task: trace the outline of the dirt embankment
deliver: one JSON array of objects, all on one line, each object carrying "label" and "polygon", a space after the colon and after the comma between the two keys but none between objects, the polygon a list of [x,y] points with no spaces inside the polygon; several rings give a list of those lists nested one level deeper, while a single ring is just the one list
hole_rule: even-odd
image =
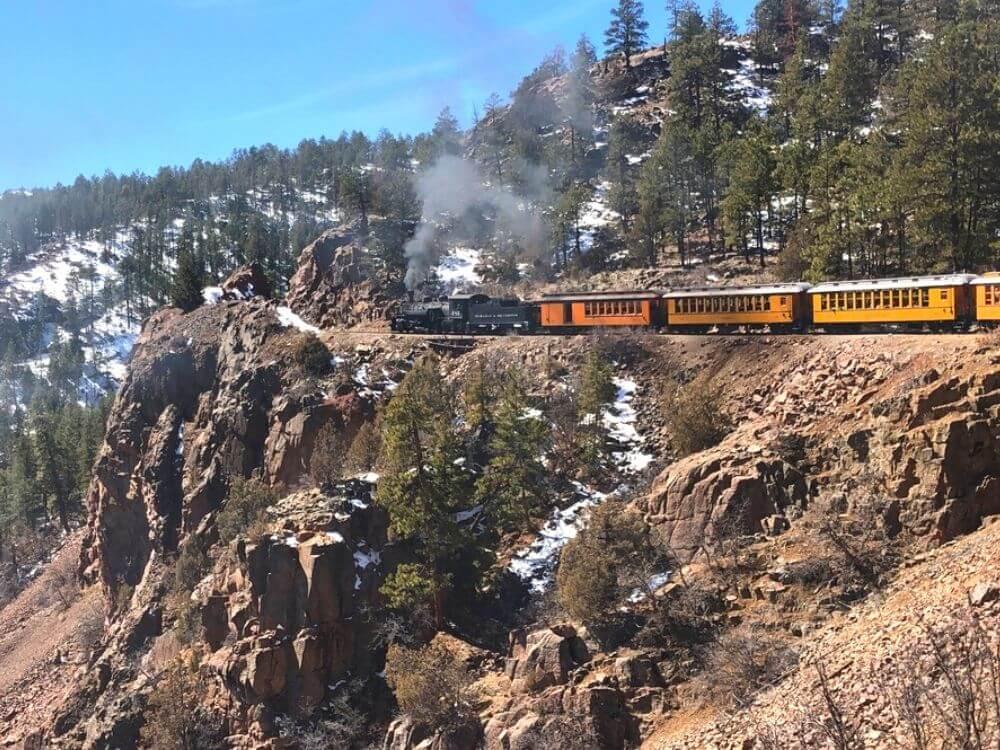
[{"label": "dirt embankment", "polygon": [[99,638],[103,622],[103,603],[97,590],[81,591],[75,577],[82,532],[68,538],[52,560],[35,580],[13,600],[0,610],[0,732],[6,745],[15,745],[31,732],[47,728],[54,712],[72,685],[75,674],[87,663],[91,649]]}]

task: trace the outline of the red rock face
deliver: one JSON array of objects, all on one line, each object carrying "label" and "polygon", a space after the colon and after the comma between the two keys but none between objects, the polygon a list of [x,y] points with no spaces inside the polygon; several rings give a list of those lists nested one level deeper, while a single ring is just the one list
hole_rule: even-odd
[{"label": "red rock face", "polygon": [[299,258],[297,270],[290,281],[286,301],[293,311],[321,327],[347,326],[387,320],[405,291],[399,280],[392,280],[370,257],[362,241],[348,230],[330,229],[303,250]]},{"label": "red rock face", "polygon": [[[86,580],[102,584],[109,603],[117,601],[113,631],[93,673],[60,718],[56,733],[81,730],[99,737],[134,737],[138,730],[142,703],[125,704],[135,686],[134,653],[140,653],[164,633],[165,591],[173,573],[169,565],[184,539],[196,534],[209,546],[215,541],[214,518],[234,478],[255,475],[272,484],[293,488],[306,482],[317,431],[332,424],[345,446],[372,412],[372,404],[352,391],[333,396],[337,383],[305,379],[289,353],[297,332],[281,325],[273,302],[248,294],[250,287],[259,294],[261,281],[249,267],[226,284],[240,300],[225,301],[182,315],[174,309],[156,314],[147,322],[134,353],[128,377],[115,401],[88,495],[89,522],[79,567]],[[386,519],[368,497],[364,502],[315,494],[291,495],[280,504],[281,538],[246,546],[235,566],[203,581],[195,592],[202,639],[216,653],[206,666],[223,678],[216,683],[248,711],[245,729],[267,733],[250,717],[251,709],[266,704],[294,710],[323,701],[330,687],[350,674],[367,674],[381,669],[380,654],[367,648],[367,624],[357,615],[363,603],[375,602],[383,573],[379,552],[386,541]]]}]

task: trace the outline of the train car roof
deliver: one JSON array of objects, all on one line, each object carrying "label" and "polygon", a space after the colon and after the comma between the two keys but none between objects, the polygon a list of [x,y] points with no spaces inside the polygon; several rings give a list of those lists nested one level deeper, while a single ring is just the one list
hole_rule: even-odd
[{"label": "train car roof", "polygon": [[792,294],[804,292],[810,289],[810,285],[803,282],[794,283],[754,286],[712,287],[691,287],[668,291],[662,296],[666,299],[670,299],[694,297],[724,296],[768,295],[783,294]]},{"label": "train car roof", "polygon": [[995,285],[1000,284],[1000,272],[988,272],[974,278],[970,283],[972,285]]},{"label": "train car roof", "polygon": [[814,286],[809,290],[809,294],[845,291],[865,291],[910,288],[917,288],[963,286],[969,285],[976,277],[971,274],[949,274],[925,276],[826,282]]},{"label": "train car roof", "polygon": [[457,301],[470,300],[480,298],[490,299],[489,295],[478,293],[457,293],[449,296],[448,299]]},{"label": "train car roof", "polygon": [[562,294],[556,293],[544,294],[539,298],[531,301],[535,303],[611,300],[657,299],[662,295],[658,292],[645,290],[636,290],[632,291],[598,292],[577,292]]}]

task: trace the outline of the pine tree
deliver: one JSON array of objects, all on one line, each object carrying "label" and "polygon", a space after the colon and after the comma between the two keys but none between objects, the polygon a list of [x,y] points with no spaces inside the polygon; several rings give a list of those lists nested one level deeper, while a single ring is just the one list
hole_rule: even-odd
[{"label": "pine tree", "polygon": [[491,170],[495,174],[498,187],[502,186],[504,177],[503,167],[504,157],[508,142],[508,136],[502,114],[502,102],[499,96],[494,92],[489,97],[484,106],[484,117],[480,124],[484,132],[483,139],[487,149],[486,157],[489,161]]},{"label": "pine tree", "polygon": [[490,460],[475,489],[476,499],[502,527],[516,527],[523,531],[531,530],[533,517],[541,511],[547,498],[548,472],[540,458],[547,452],[549,433],[546,424],[531,410],[525,382],[517,373],[509,372],[505,376],[496,413],[496,428],[489,446]]},{"label": "pine tree", "polygon": [[462,136],[458,121],[452,113],[449,107],[445,107],[438,116],[431,134],[431,138],[434,144],[434,156],[447,155],[461,156],[462,148]]},{"label": "pine tree", "polygon": [[178,255],[176,268],[173,277],[170,294],[172,305],[188,312],[197,308],[203,303],[203,289],[205,285],[204,270],[203,265],[192,249],[184,249]]},{"label": "pine tree", "polygon": [[955,270],[974,270],[978,264],[993,259],[991,242],[995,242],[998,226],[997,196],[1000,189],[996,175],[1000,174],[1000,106],[997,95],[998,64],[997,43],[990,50],[987,39],[974,22],[962,21],[945,30],[927,49],[925,56],[913,60],[901,73],[902,96],[906,107],[901,123],[905,135],[896,172],[902,183],[902,193],[907,196],[915,237],[929,256],[941,252],[943,264]]},{"label": "pine tree", "polygon": [[605,42],[606,50],[609,55],[622,55],[625,63],[626,72],[631,73],[631,56],[642,50],[647,42],[648,21],[645,20],[643,3],[639,0],[619,0],[618,5],[611,10],[612,20],[605,34]]},{"label": "pine tree", "polygon": [[771,200],[777,189],[775,174],[776,168],[773,140],[764,123],[754,122],[747,130],[744,136],[732,144],[728,149],[729,173],[729,185],[727,193],[723,200],[723,211],[728,229],[734,236],[729,237],[746,247],[745,223],[741,219],[749,214],[751,218],[761,267],[765,264],[765,253],[763,233],[765,211],[769,209]]},{"label": "pine tree", "polygon": [[374,199],[374,188],[369,170],[366,165],[345,171],[341,178],[341,201],[355,214],[359,221],[359,233],[366,238],[370,233],[369,216]]},{"label": "pine tree", "polygon": [[580,375],[578,406],[581,419],[592,418],[599,418],[601,412],[604,407],[613,401],[616,395],[616,388],[613,381],[613,371],[609,362],[603,354],[597,351],[591,351],[586,360]]},{"label": "pine tree", "polygon": [[607,167],[612,185],[609,195],[609,205],[618,214],[623,234],[628,234],[632,218],[637,208],[637,198],[634,175],[629,163],[629,153],[637,144],[632,124],[620,118],[614,121],[610,129],[607,162]]},{"label": "pine tree", "polygon": [[[437,360],[427,357],[416,365],[396,391],[385,412],[383,420],[383,443],[379,464],[381,477],[376,492],[376,501],[387,510],[390,518],[390,532],[396,537],[418,539],[421,563],[428,572],[435,592],[435,611],[439,619],[443,616],[441,593],[449,578],[449,562],[461,546],[461,532],[454,516],[471,493],[469,475],[465,468],[463,447],[455,428],[456,416],[452,394],[440,375]],[[391,589],[400,582],[389,579],[386,585]]]},{"label": "pine tree", "polygon": [[579,183],[573,183],[564,191],[556,208],[557,213],[567,234],[561,243],[563,251],[562,264],[564,268],[568,265],[567,246],[571,246],[574,257],[579,260],[583,255],[581,222],[583,214],[583,208],[591,194],[591,190],[586,185]]},{"label": "pine tree", "polygon": [[639,188],[640,217],[638,222],[641,245],[648,262],[655,264],[658,244],[664,234],[670,236],[676,244],[681,264],[687,265],[687,235],[690,227],[696,190],[695,150],[687,127],[680,120],[670,120],[664,127],[651,156],[644,166]]},{"label": "pine tree", "polygon": [[824,130],[837,139],[848,136],[853,130],[866,124],[869,116],[870,106],[875,97],[875,86],[877,82],[877,73],[873,64],[874,43],[871,36],[871,28],[859,10],[849,14],[843,22],[840,35],[832,53],[828,71],[822,84],[824,107],[823,115]]},{"label": "pine tree", "polygon": [[597,61],[596,51],[586,35],[582,34],[570,59],[570,66],[568,78],[568,89],[563,107],[565,111],[570,131],[570,162],[575,165],[578,159],[577,153],[585,153],[585,145],[593,142],[593,106],[596,96],[591,76],[591,70]]}]

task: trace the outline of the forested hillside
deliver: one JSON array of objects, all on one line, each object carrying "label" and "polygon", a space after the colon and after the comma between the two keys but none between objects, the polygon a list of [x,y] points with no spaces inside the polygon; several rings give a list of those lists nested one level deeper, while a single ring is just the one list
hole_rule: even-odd
[{"label": "forested hillside", "polygon": [[[163,168],[156,174],[81,176],[72,185],[7,191],[0,198],[0,382],[6,406],[0,431],[0,516],[30,525],[79,501],[78,478],[91,456],[96,403],[116,385],[142,319],[165,303],[189,309],[201,303],[201,291],[244,262],[260,262],[278,291],[284,290],[298,252],[333,223],[350,223],[362,234],[371,262],[420,289],[498,284],[585,286],[594,271],[636,268],[668,269],[679,282],[728,258],[754,275],[811,280],[999,267],[1000,244],[1000,31],[996,4],[987,0],[862,0],[840,7],[835,0],[761,0],[742,35],[720,5],[705,13],[689,2],[671,3],[669,28],[650,28],[640,1],[620,0],[609,20],[603,57],[585,37],[570,51],[554,50],[506,97],[494,94],[473,112],[468,130],[446,108],[431,132],[411,135],[349,133],[303,141],[292,150],[266,146],[238,150],[222,162]],[[62,424],[59,451],[44,446],[50,432],[27,425]]]}]

